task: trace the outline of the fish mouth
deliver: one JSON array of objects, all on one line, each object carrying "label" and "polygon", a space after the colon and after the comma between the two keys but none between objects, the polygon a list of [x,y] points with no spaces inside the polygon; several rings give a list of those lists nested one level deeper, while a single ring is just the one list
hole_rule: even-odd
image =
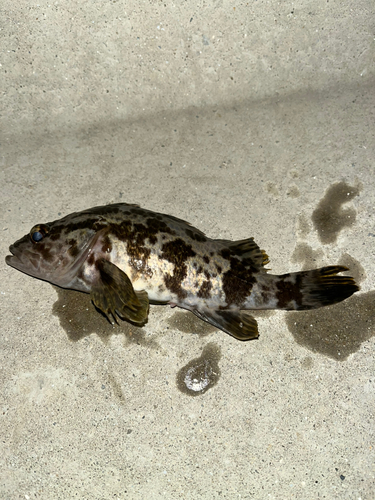
[{"label": "fish mouth", "polygon": [[14,245],[10,245],[9,250],[12,255],[7,255],[5,258],[6,264],[20,271],[32,276],[38,276],[39,267],[40,261],[40,255],[37,254],[30,251],[21,250]]},{"label": "fish mouth", "polygon": [[10,251],[12,255],[7,255],[5,258],[6,263],[12,267],[15,267],[16,265],[16,261],[19,260],[17,253],[17,250],[14,245],[10,245],[9,250]]},{"label": "fish mouth", "polygon": [[14,267],[13,265],[12,258],[14,261],[15,256],[13,255],[7,255],[5,258],[6,264],[12,267]]},{"label": "fish mouth", "polygon": [[72,257],[68,255],[69,246],[67,244],[63,250],[59,252],[52,244],[49,248],[48,259],[45,252],[38,250],[38,245],[33,248],[28,235],[25,236],[10,246],[9,250],[12,255],[7,255],[5,258],[6,264],[32,277],[43,280],[64,288],[72,288],[72,284],[75,282],[80,269],[87,258],[94,250],[97,243],[106,233],[108,229],[104,228],[88,238],[83,244],[79,251],[79,255]]}]

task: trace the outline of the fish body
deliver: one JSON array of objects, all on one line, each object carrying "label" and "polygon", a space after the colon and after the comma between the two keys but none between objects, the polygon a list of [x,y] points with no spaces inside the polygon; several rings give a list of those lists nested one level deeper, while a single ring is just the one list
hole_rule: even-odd
[{"label": "fish body", "polygon": [[251,238],[238,241],[211,239],[188,223],[175,217],[146,210],[138,206],[124,203],[97,207],[71,214],[59,220],[34,226],[28,234],[10,246],[11,255],[6,257],[7,264],[27,274],[62,287],[90,293],[94,305],[109,317],[119,317],[139,325],[147,321],[149,304],[168,304],[190,310],[200,318],[241,340],[258,337],[257,322],[247,311],[253,309],[278,309],[291,310],[312,309],[342,301],[359,289],[351,277],[336,275],[348,269],[342,266],[330,266],[316,270],[285,274],[280,276],[268,274],[265,266],[268,262],[268,257]]}]

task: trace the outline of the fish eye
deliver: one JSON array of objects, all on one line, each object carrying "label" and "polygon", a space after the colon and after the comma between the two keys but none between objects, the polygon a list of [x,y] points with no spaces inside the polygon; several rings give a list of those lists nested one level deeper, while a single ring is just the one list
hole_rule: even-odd
[{"label": "fish eye", "polygon": [[39,231],[37,231],[33,233],[31,237],[34,242],[38,242],[43,239],[43,234]]},{"label": "fish eye", "polygon": [[30,232],[30,237],[33,242],[36,243],[40,242],[47,234],[48,233],[48,229],[46,227],[42,226],[35,226]]}]

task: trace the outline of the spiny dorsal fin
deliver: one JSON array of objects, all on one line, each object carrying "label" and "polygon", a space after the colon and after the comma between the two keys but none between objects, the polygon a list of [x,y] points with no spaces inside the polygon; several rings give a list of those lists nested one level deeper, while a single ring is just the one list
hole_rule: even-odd
[{"label": "spiny dorsal fin", "polygon": [[269,259],[267,254],[256,244],[253,238],[249,238],[242,240],[235,241],[225,240],[220,240],[225,248],[226,247],[230,251],[232,255],[240,258],[240,260],[250,259],[256,267],[262,267],[269,263]]}]

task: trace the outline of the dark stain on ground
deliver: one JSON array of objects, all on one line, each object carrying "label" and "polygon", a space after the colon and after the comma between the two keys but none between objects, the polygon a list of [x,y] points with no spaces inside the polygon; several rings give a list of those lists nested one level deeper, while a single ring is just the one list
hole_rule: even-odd
[{"label": "dark stain on ground", "polygon": [[221,357],[221,351],[219,346],[214,343],[209,343],[204,348],[200,357],[192,360],[185,366],[181,368],[176,377],[176,383],[179,390],[184,394],[195,397],[203,394],[216,385],[220,377],[220,369],[218,363]]},{"label": "dark stain on ground", "polygon": [[298,343],[314,352],[319,353],[343,362],[351,354],[357,351],[362,343],[368,340],[375,335],[375,291],[361,294],[355,294],[347,300],[335,305],[309,311],[291,312],[286,314],[286,321],[288,328]]},{"label": "dark stain on ground", "polygon": [[291,257],[291,263],[298,263],[302,265],[301,270],[308,270],[317,268],[322,265],[322,261],[324,254],[322,249],[313,250],[307,243],[298,243]]},{"label": "dark stain on ground", "polygon": [[306,238],[311,231],[311,226],[310,228],[311,223],[305,214],[301,214],[298,216],[297,225],[297,230],[299,237],[303,239]]},{"label": "dark stain on ground", "polygon": [[299,357],[291,353],[292,352],[287,352],[284,356],[284,358],[285,362],[290,363],[294,365],[298,362],[302,369],[309,370],[314,366],[314,363],[313,359],[309,356],[307,356],[301,360]]},{"label": "dark stain on ground", "polygon": [[184,333],[198,334],[201,338],[211,334],[218,329],[206,323],[199,319],[190,312],[188,311],[176,311],[171,317],[166,320],[169,326],[178,330]]},{"label": "dark stain on ground", "polygon": [[347,203],[360,193],[361,186],[351,186],[344,182],[340,182],[333,185],[327,190],[325,195],[312,214],[312,221],[322,243],[327,244],[335,242],[340,232],[343,228],[352,226],[356,218],[356,211],[352,208],[342,208],[342,205]]},{"label": "dark stain on ground", "polygon": [[76,342],[92,334],[97,334],[104,343],[107,343],[112,335],[124,335],[127,343],[142,345],[153,348],[160,348],[155,339],[147,338],[146,332],[141,328],[124,321],[119,320],[119,324],[112,325],[103,314],[97,311],[91,301],[89,294],[82,293],[53,286],[58,295],[58,299],[53,306],[53,314],[59,318],[60,324],[68,336],[69,340]]},{"label": "dark stain on ground", "polygon": [[295,183],[294,185],[289,186],[286,193],[287,195],[288,196],[292,198],[296,198],[300,196],[300,192],[297,185],[296,187]]},{"label": "dark stain on ground", "polygon": [[306,370],[311,370],[314,365],[313,359],[309,356],[306,356],[301,362],[301,367]]},{"label": "dark stain on ground", "polygon": [[112,391],[113,395],[120,401],[118,402],[124,403],[125,399],[121,386],[117,381],[115,377],[111,374],[109,374],[108,378]]}]

